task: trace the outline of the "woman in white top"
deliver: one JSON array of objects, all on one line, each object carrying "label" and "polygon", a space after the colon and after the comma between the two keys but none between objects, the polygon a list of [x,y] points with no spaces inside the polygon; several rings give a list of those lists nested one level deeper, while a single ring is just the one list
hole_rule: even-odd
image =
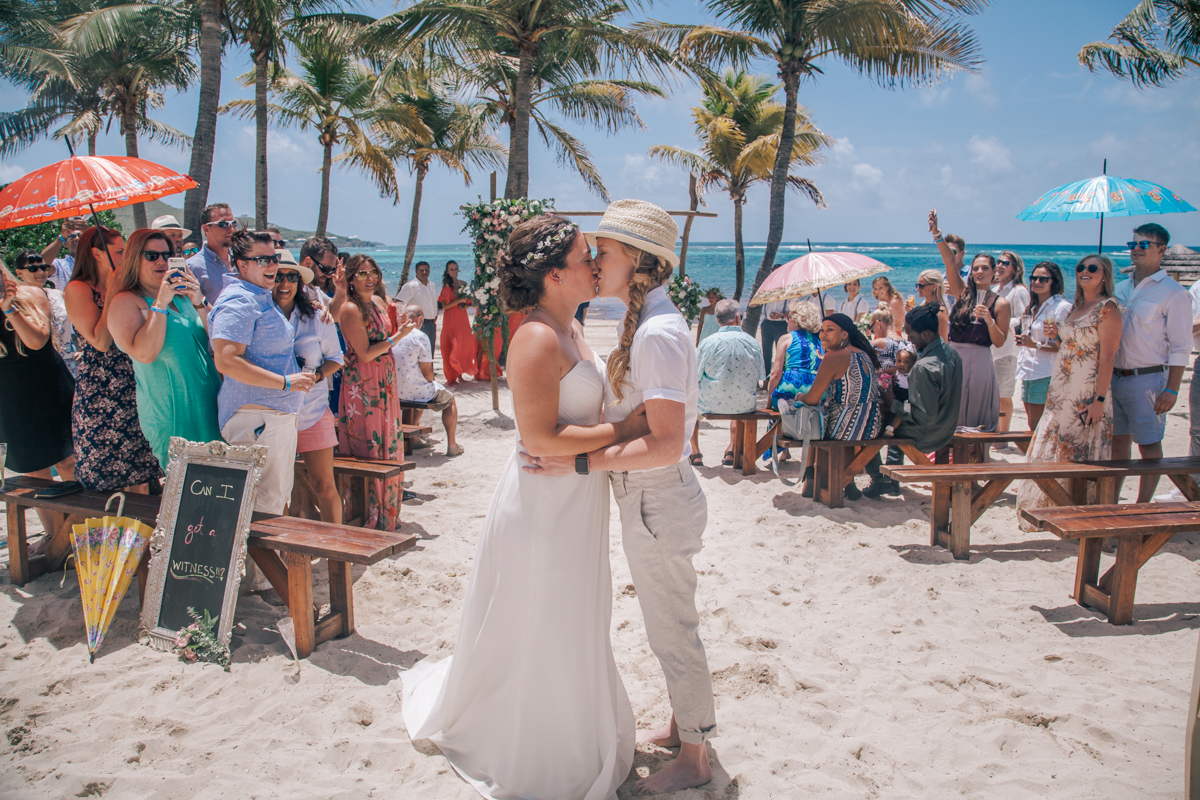
[{"label": "woman in white top", "polygon": [[1064,297],[1064,280],[1060,267],[1053,261],[1043,261],[1035,267],[1030,276],[1031,300],[1017,327],[1016,343],[1018,350],[1016,377],[1022,381],[1022,398],[1030,429],[1035,431],[1045,409],[1046,398],[1054,362],[1060,343],[1045,334],[1045,322],[1061,324],[1072,310],[1072,303]]},{"label": "woman in white top", "polygon": [[1030,301],[1030,291],[1024,284],[1024,267],[1022,258],[1010,250],[1004,250],[997,260],[993,289],[999,296],[1008,300],[1011,312],[1010,321],[1010,334],[1002,345],[991,350],[997,375],[1000,400],[999,431],[1006,431],[1010,428],[1015,390],[1017,357],[1017,347],[1014,336],[1016,326]]},{"label": "woman in white top", "polygon": [[871,310],[869,302],[859,294],[860,288],[860,281],[856,279],[844,285],[847,297],[837,305],[836,312],[844,314],[849,317],[857,324]]}]

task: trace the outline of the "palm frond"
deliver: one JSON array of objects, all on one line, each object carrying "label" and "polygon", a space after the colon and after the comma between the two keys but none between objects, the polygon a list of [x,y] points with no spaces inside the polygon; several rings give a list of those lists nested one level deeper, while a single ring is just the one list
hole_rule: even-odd
[{"label": "palm frond", "polygon": [[798,192],[813,202],[818,208],[827,209],[828,207],[821,191],[816,185],[807,179],[793,175],[789,175],[787,179],[787,184],[789,188]]},{"label": "palm frond", "polygon": [[574,170],[583,180],[587,187],[606,203],[611,201],[602,179],[586,147],[562,128],[539,115],[535,115],[533,121],[546,145],[555,153],[557,162]]}]

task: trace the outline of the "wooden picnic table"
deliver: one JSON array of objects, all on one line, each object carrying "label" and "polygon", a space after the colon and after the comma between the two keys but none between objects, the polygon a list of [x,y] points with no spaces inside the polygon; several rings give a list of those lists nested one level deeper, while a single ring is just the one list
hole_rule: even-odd
[{"label": "wooden picnic table", "polygon": [[[1200,502],[1073,506],[1024,510],[1021,516],[1063,539],[1077,539],[1080,543],[1072,597],[1080,604],[1101,611],[1113,625],[1127,625],[1133,621],[1134,599],[1138,572],[1175,534],[1200,530]],[[1116,538],[1116,563],[1099,577],[1102,540],[1110,537]]]},{"label": "wooden picnic table", "polygon": [[[711,421],[731,421],[735,423],[734,448],[733,452],[734,468],[742,470],[743,475],[750,476],[756,473],[756,460],[770,447],[773,436],[771,429],[779,418],[778,412],[770,409],[762,409],[744,414],[703,414],[705,419]],[[759,421],[768,422],[767,430],[761,439],[757,435]]]},{"label": "wooden picnic table", "polygon": [[[339,496],[348,496],[343,515],[346,525],[361,525],[369,515],[368,482],[374,479],[384,480],[399,477],[405,472],[415,468],[416,462],[362,459],[337,455],[334,459],[333,470]],[[317,505],[304,460],[297,458],[294,469],[296,482],[307,495],[313,505]],[[350,491],[346,491],[347,483]]]}]

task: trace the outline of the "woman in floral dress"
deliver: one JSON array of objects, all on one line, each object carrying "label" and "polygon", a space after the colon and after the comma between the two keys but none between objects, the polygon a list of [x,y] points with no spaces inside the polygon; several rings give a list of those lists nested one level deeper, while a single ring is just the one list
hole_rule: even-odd
[{"label": "woman in floral dress", "polygon": [[105,228],[90,227],[80,236],[73,272],[63,294],[67,313],[78,336],[77,377],[72,412],[72,428],[76,460],[75,477],[90,491],[124,490],[144,493],[163,476],[163,472],[141,428],[137,410],[136,383],[130,358],[117,347],[108,328],[107,301],[120,290],[119,271],[113,268],[122,264],[125,243],[119,232]]},{"label": "woman in floral dress", "polygon": [[[1121,306],[1114,300],[1113,263],[1107,256],[1093,254],[1082,259],[1076,268],[1076,290],[1073,309],[1060,326],[1051,321],[1045,323],[1045,334],[1059,346],[1046,399],[1045,409],[1029,447],[1027,462],[1076,462],[1110,459],[1112,450],[1113,406],[1109,393],[1115,358],[1122,334]],[[1022,529],[1030,530],[1032,526],[1021,518],[1020,511],[1053,505],[1034,481],[1023,481],[1018,490],[1016,506]]]},{"label": "woman in floral dress", "polygon": [[[338,449],[341,454],[365,459],[402,461],[404,453],[399,402],[394,361],[389,352],[397,341],[415,328],[404,316],[402,328],[392,332],[387,305],[375,292],[382,279],[381,270],[371,257],[359,254],[346,261],[347,301],[339,311],[339,321],[346,344],[338,417]],[[365,527],[393,531],[399,519],[402,479],[369,480]]]}]

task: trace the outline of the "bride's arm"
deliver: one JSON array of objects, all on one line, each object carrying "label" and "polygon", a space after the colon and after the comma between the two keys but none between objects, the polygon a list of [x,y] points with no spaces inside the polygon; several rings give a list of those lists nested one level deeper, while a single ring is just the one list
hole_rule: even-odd
[{"label": "bride's arm", "polygon": [[507,362],[508,382],[513,396],[514,410],[524,452],[536,457],[571,456],[603,448],[631,437],[630,427],[637,424],[635,416],[620,423],[603,423],[592,426],[562,424],[558,422],[559,383],[563,375],[563,359],[556,333],[547,324],[534,320],[526,320],[514,335]]}]

